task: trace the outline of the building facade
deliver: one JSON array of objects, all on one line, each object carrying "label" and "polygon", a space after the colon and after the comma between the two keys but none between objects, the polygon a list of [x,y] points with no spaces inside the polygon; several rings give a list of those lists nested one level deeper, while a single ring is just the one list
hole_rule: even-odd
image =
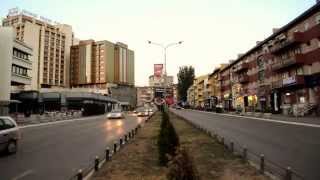
[{"label": "building facade", "polygon": [[130,50],[126,44],[119,42],[118,41],[115,45],[114,52],[114,82],[118,84],[125,84],[134,85],[135,80],[134,75],[134,51]]},{"label": "building facade", "polygon": [[173,86],[174,84],[174,78],[173,76],[163,75],[161,76],[163,77],[157,77],[153,75],[149,76],[149,86],[153,87],[168,86]]},{"label": "building facade", "polygon": [[188,104],[192,107],[195,107],[195,85],[193,85],[189,87],[187,91],[187,100]]},{"label": "building facade", "polygon": [[238,110],[244,112],[264,112],[281,113],[286,115],[303,116],[311,114],[320,114],[320,4],[318,1],[314,6],[309,9],[280,29],[273,29],[273,33],[269,37],[262,41],[258,41],[255,46],[244,54],[239,55],[237,59],[225,64],[218,68],[207,78],[199,77],[195,79],[193,84],[188,90],[188,101],[191,106],[196,107],[201,106],[203,98],[208,99],[209,96],[216,97],[219,105],[221,102],[223,109],[229,111]]},{"label": "building facade", "polygon": [[8,14],[6,18],[3,21],[3,26],[9,26],[14,27],[16,34],[16,39],[21,41],[27,44],[33,48],[33,55],[34,57],[32,65],[32,79],[31,88],[34,90],[39,90],[40,88],[59,87],[69,87],[69,76],[70,54],[70,48],[73,42],[73,34],[71,26],[64,24],[57,24],[49,23],[39,18],[29,14],[17,12],[13,14]]},{"label": "building facade", "polygon": [[16,40],[15,35],[14,29],[11,27],[0,27],[0,57],[1,61],[0,72],[0,115],[7,115],[8,113],[10,102],[10,94],[15,93],[22,90],[26,90],[30,89],[30,87],[32,80],[32,55],[33,51],[31,47],[20,41]]},{"label": "building facade", "polygon": [[103,94],[108,94],[107,90],[109,86],[113,84],[126,85],[134,86],[134,54],[132,50],[125,49],[124,44],[119,45],[105,40],[103,41],[86,40],[84,41],[80,41],[78,45],[71,46],[71,71],[70,75],[71,79],[71,87],[96,88],[102,91],[107,91]]},{"label": "building facade", "polygon": [[149,86],[145,86],[143,87],[137,87],[137,106],[140,107],[150,103],[153,102],[154,96],[154,88]]}]

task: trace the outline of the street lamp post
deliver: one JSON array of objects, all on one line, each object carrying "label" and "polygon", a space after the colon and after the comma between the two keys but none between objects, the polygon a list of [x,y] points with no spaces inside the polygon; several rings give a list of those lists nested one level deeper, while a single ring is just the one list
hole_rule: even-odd
[{"label": "street lamp post", "polygon": [[167,71],[166,66],[167,56],[166,58],[167,50],[168,48],[173,46],[182,44],[183,42],[184,41],[175,42],[177,43],[172,43],[165,45],[163,44],[150,41],[147,42],[150,44],[152,44],[158,46],[162,48],[164,52],[164,77],[165,75],[164,81],[167,86]]}]

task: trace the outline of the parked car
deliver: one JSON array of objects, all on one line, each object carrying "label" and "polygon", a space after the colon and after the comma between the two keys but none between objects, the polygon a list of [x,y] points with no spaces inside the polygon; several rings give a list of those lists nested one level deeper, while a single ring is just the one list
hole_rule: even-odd
[{"label": "parked car", "polygon": [[124,115],[122,111],[120,110],[112,110],[111,112],[107,114],[107,118],[110,119],[119,119],[124,118]]},{"label": "parked car", "polygon": [[216,105],[216,109],[215,107],[217,113],[222,113],[223,111],[223,105],[221,104]]},{"label": "parked car", "polygon": [[17,152],[18,148],[18,142],[20,138],[21,137],[19,128],[15,121],[11,117],[7,116],[0,116],[0,151],[3,152],[10,154],[13,154]]}]

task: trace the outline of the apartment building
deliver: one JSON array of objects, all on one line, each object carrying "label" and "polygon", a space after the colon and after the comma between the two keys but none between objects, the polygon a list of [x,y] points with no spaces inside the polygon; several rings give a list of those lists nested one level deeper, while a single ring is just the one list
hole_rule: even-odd
[{"label": "apartment building", "polygon": [[187,91],[187,101],[188,103],[191,107],[195,107],[195,92],[194,88],[195,90],[195,86],[193,85],[189,87]]},{"label": "apartment building", "polygon": [[163,75],[161,76],[163,77],[157,77],[153,75],[150,75],[149,78],[149,86],[155,87],[164,86],[172,86],[174,83],[174,78],[173,76]]},{"label": "apartment building", "polygon": [[114,44],[108,41],[99,41],[95,42],[94,40],[85,40],[79,42],[79,44],[71,47],[71,52],[70,59],[71,63],[70,68],[70,82],[72,88],[90,88],[99,89],[100,93],[104,94],[108,94],[107,83],[115,83],[115,72],[114,65],[115,61],[114,54]]},{"label": "apartment building", "polygon": [[71,25],[53,23],[42,17],[25,11],[13,10],[15,11],[10,11],[6,18],[3,19],[3,26],[10,26],[15,28],[16,32],[16,39],[21,41],[27,44],[33,48],[33,55],[34,57],[32,65],[32,79],[31,88],[34,90],[39,90],[40,88],[61,87],[68,87],[69,83],[70,48],[73,42],[73,34]]},{"label": "apartment building", "polygon": [[196,78],[195,77],[194,84],[195,85],[194,88],[195,106],[198,107],[204,108],[202,107],[204,107],[205,93],[205,86],[204,82],[208,77],[208,75],[203,75],[201,76],[200,76]]},{"label": "apartment building", "polygon": [[142,87],[137,87],[137,106],[139,107],[152,102],[154,98],[154,88],[149,86],[146,86]]},{"label": "apartment building", "polygon": [[0,115],[7,115],[8,113],[10,102],[10,94],[21,90],[25,90],[30,88],[32,76],[32,55],[33,51],[31,47],[20,41],[15,39],[15,33],[13,27],[0,27],[0,57],[1,61],[0,72]]},{"label": "apartment building", "polygon": [[115,73],[114,76],[114,80],[116,83],[123,84],[134,85],[135,78],[134,77],[134,51],[130,50],[126,44],[119,42],[118,41],[115,45],[114,52],[114,69]]},{"label": "apartment building", "polygon": [[256,46],[251,49],[225,68],[221,70],[222,95],[226,105],[236,107],[241,107],[248,111],[259,110],[264,111],[271,108],[274,113],[282,113],[286,114],[291,113],[298,115],[303,115],[308,113],[318,105],[320,101],[320,61],[319,57],[320,53],[320,3],[318,3],[280,29],[274,29],[273,34],[261,42],[257,42]]},{"label": "apartment building", "polygon": [[229,110],[233,109],[232,100],[233,96],[232,95],[232,82],[231,75],[230,70],[231,72],[230,66],[226,66],[220,70],[220,76],[218,80],[220,81],[221,91],[221,102],[224,108],[225,109]]},{"label": "apartment building", "polygon": [[80,43],[71,47],[71,70],[70,74],[71,80],[71,87],[76,88],[95,88],[100,90],[104,94],[108,94],[108,87],[111,87],[112,84],[127,85],[134,85],[134,52],[127,49],[127,45],[120,43],[115,44],[105,40],[103,41],[86,40],[78,42]]}]

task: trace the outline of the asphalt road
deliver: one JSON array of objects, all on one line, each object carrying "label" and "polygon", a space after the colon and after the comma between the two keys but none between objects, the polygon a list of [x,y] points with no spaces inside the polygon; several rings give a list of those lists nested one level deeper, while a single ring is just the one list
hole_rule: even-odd
[{"label": "asphalt road", "polygon": [[32,127],[21,129],[22,134],[22,138],[19,149],[16,155],[4,156],[0,157],[0,180],[60,180],[67,179],[77,172],[79,168],[85,168],[91,163],[96,155],[103,155],[104,151],[107,146],[111,147],[113,143],[126,133],[136,127],[136,125],[144,119],[126,115],[126,118],[121,120],[107,120],[104,116],[90,117],[85,120],[66,122],[55,124],[36,127]]},{"label": "asphalt road", "polygon": [[299,125],[286,124],[274,122],[269,122],[252,119],[226,116],[204,112],[185,110],[171,110],[179,115],[208,129],[215,132],[221,136],[225,137],[227,139],[231,139],[248,148],[248,150],[255,152],[259,154],[265,154],[266,160],[270,160],[284,167],[290,166],[309,180],[320,180],[320,134],[320,127],[310,127]]}]

